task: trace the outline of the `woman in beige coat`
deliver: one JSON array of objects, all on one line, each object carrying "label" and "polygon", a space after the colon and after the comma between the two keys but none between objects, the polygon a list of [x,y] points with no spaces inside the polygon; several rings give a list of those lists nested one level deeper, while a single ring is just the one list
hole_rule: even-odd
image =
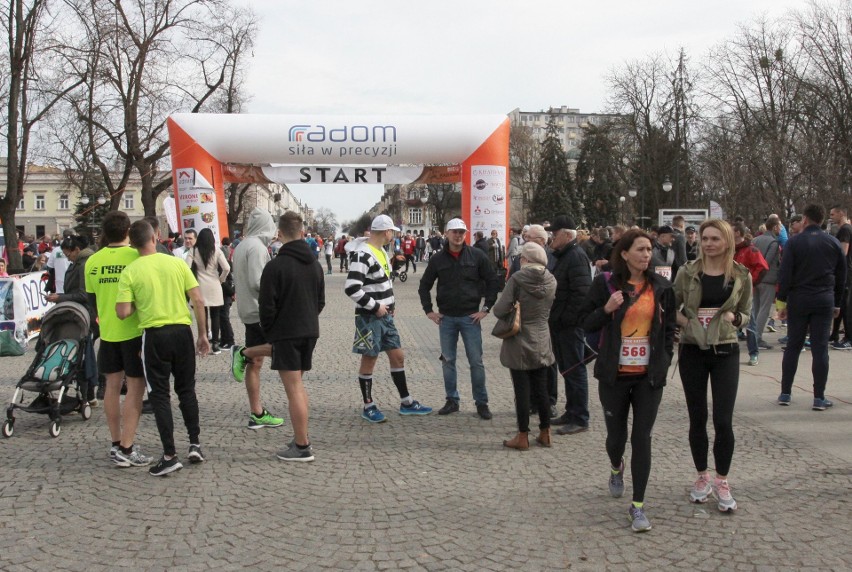
[{"label": "woman in beige coat", "polygon": [[556,280],[546,268],[547,256],[543,248],[536,243],[526,242],[520,252],[521,270],[511,276],[492,311],[497,318],[509,316],[516,301],[521,305],[521,330],[517,335],[503,340],[500,356],[501,364],[509,368],[515,392],[516,412],[519,432],[513,439],[502,442],[504,446],[519,450],[528,450],[529,438],[530,395],[538,412],[540,433],[536,440],[540,446],[550,447],[550,404],[547,392],[547,369],[555,362],[548,323],[548,317],[556,293]]},{"label": "woman in beige coat", "polygon": [[212,334],[211,345],[211,353],[220,355],[221,349],[219,345],[220,337],[220,318],[219,307],[224,305],[224,298],[221,285],[227,277],[230,271],[230,266],[221,249],[216,247],[214,235],[208,227],[198,233],[197,241],[189,259],[193,272],[196,276],[204,302]]}]

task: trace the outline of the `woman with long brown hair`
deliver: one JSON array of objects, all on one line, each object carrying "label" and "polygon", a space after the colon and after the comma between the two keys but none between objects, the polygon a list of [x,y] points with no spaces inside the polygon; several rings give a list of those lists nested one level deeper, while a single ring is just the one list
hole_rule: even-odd
[{"label": "woman with long brown hair", "polygon": [[594,375],[599,381],[598,387],[607,431],[606,448],[610,463],[609,490],[612,497],[622,497],[624,490],[624,453],[627,439],[629,415],[632,409],[633,419],[631,438],[631,471],[633,478],[633,494],[628,516],[636,533],[652,529],[644,510],[644,496],[651,465],[651,437],[673,353],[675,323],[675,301],[670,282],[649,270],[652,253],[652,237],[639,229],[626,231],[613,249],[610,262],[613,271],[599,274],[593,282],[581,314],[585,332],[600,332],[599,354],[594,367]]},{"label": "woman with long brown hair", "polygon": [[[719,511],[735,511],[738,505],[732,496],[727,478],[734,450],[735,439],[732,424],[739,378],[739,347],[737,334],[750,320],[752,293],[752,280],[748,269],[733,260],[735,245],[733,232],[728,222],[709,218],[699,227],[700,256],[681,269],[676,278],[674,288],[678,309],[677,320],[682,329],[679,368],[690,420],[689,441],[694,464],[698,474],[690,494],[691,501],[705,503],[711,494],[717,499]],[[713,421],[715,433],[713,448],[716,477],[711,479],[708,469],[709,440],[707,431],[708,403],[707,397],[708,377],[713,399]]]}]

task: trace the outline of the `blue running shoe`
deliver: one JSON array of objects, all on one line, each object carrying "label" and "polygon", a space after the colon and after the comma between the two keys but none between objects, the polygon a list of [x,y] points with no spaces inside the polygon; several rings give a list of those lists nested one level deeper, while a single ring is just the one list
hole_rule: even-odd
[{"label": "blue running shoe", "polygon": [[812,409],[816,411],[824,411],[829,408],[833,406],[833,402],[826,399],[814,398]]},{"label": "blue running shoe", "polygon": [[369,422],[374,423],[381,423],[386,421],[385,415],[373,404],[366,408],[362,412],[361,417]]},{"label": "blue running shoe", "polygon": [[409,405],[401,404],[399,411],[400,415],[426,415],[430,414],[434,410],[430,407],[420,404],[417,400],[411,402]]},{"label": "blue running shoe", "polygon": [[781,393],[778,398],[778,404],[782,406],[789,406],[791,403],[791,394],[789,394]]}]

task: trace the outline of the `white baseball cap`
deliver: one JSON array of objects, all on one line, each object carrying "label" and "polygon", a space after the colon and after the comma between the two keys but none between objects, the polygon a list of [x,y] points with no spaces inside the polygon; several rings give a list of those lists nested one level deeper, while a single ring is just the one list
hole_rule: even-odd
[{"label": "white baseball cap", "polygon": [[387,215],[379,215],[373,219],[371,226],[371,230],[382,231],[391,230],[396,231],[400,231],[400,228],[394,226],[392,219]]},{"label": "white baseball cap", "polygon": [[468,230],[465,223],[462,219],[458,218],[454,218],[449,221],[446,226],[446,231],[458,230],[462,230],[466,231]]}]

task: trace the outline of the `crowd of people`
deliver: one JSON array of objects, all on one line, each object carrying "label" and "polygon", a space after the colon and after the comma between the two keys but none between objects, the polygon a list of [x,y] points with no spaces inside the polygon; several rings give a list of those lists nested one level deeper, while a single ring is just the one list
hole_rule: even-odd
[{"label": "crowd of people", "polygon": [[[315,237],[304,233],[300,215],[286,212],[276,224],[269,213],[258,207],[247,216],[242,235],[217,245],[212,231],[187,229],[171,249],[161,240],[156,218],[130,222],[126,214],[112,211],[104,218],[100,249],[69,232],[53,250],[45,249],[49,302],[78,301],[89,309],[99,350],[86,356],[85,376],[103,401],[111,438],[110,458],[118,467],[149,466],[151,475],[162,476],[182,468],[175,446],[169,380],[172,376],[188,438],[187,461],[203,462],[195,381],[195,356],[230,350],[232,376],[246,385],[249,429],[281,427],[286,421],[265,409],[260,390],[260,371],[268,357],[287,393],[293,440],[275,454],[284,461],[314,461],[309,431],[309,399],[301,376],[310,370],[333,257],[346,276],[342,291],[354,305],[353,353],[360,356],[357,375],[366,423],[388,421],[371,392],[379,354],[386,353],[401,415],[426,416],[434,410],[412,397],[397,322],[391,258],[400,253],[415,273],[425,263],[417,290],[424,315],[437,326],[446,401],[436,414],[449,416],[463,409],[457,367],[459,337],[464,345],[474,409],[482,420],[491,420],[481,330],[489,312],[498,320],[517,321],[519,330],[503,339],[498,359],[509,371],[515,394],[517,433],[502,444],[511,450],[529,450],[530,414],[538,415],[538,433],[531,443],[550,448],[555,435],[575,435],[590,430],[588,366],[592,359],[606,434],[609,494],[619,498],[625,493],[625,452],[628,435],[631,443],[632,500],[627,513],[635,532],[651,529],[643,500],[651,473],[653,429],[675,352],[689,417],[688,440],[696,474],[689,496],[697,504],[714,497],[720,512],[738,509],[728,481],[736,442],[733,421],[740,367],[740,341],[746,341],[750,366],[758,365],[764,330],[787,324],[779,406],[792,404],[791,388],[802,349],[809,346],[813,357],[813,410],[824,411],[834,404],[825,396],[829,348],[852,349],[849,339],[852,225],[843,206],[831,208],[829,226],[822,206],[809,205],[786,226],[772,214],[753,232],[741,221],[705,220],[696,229],[680,217],[651,231],[617,226],[582,232],[569,215],[557,215],[548,225],[528,224],[504,246],[496,230],[469,237],[466,222],[456,217],[432,236],[401,231],[387,215],[377,215],[364,237]],[[156,463],[134,445],[146,388],[164,451]],[[232,302],[245,329],[244,345],[236,345],[229,317]],[[707,426],[711,407],[714,432],[711,461]],[[565,410],[557,410],[560,375],[564,384]]]}]

